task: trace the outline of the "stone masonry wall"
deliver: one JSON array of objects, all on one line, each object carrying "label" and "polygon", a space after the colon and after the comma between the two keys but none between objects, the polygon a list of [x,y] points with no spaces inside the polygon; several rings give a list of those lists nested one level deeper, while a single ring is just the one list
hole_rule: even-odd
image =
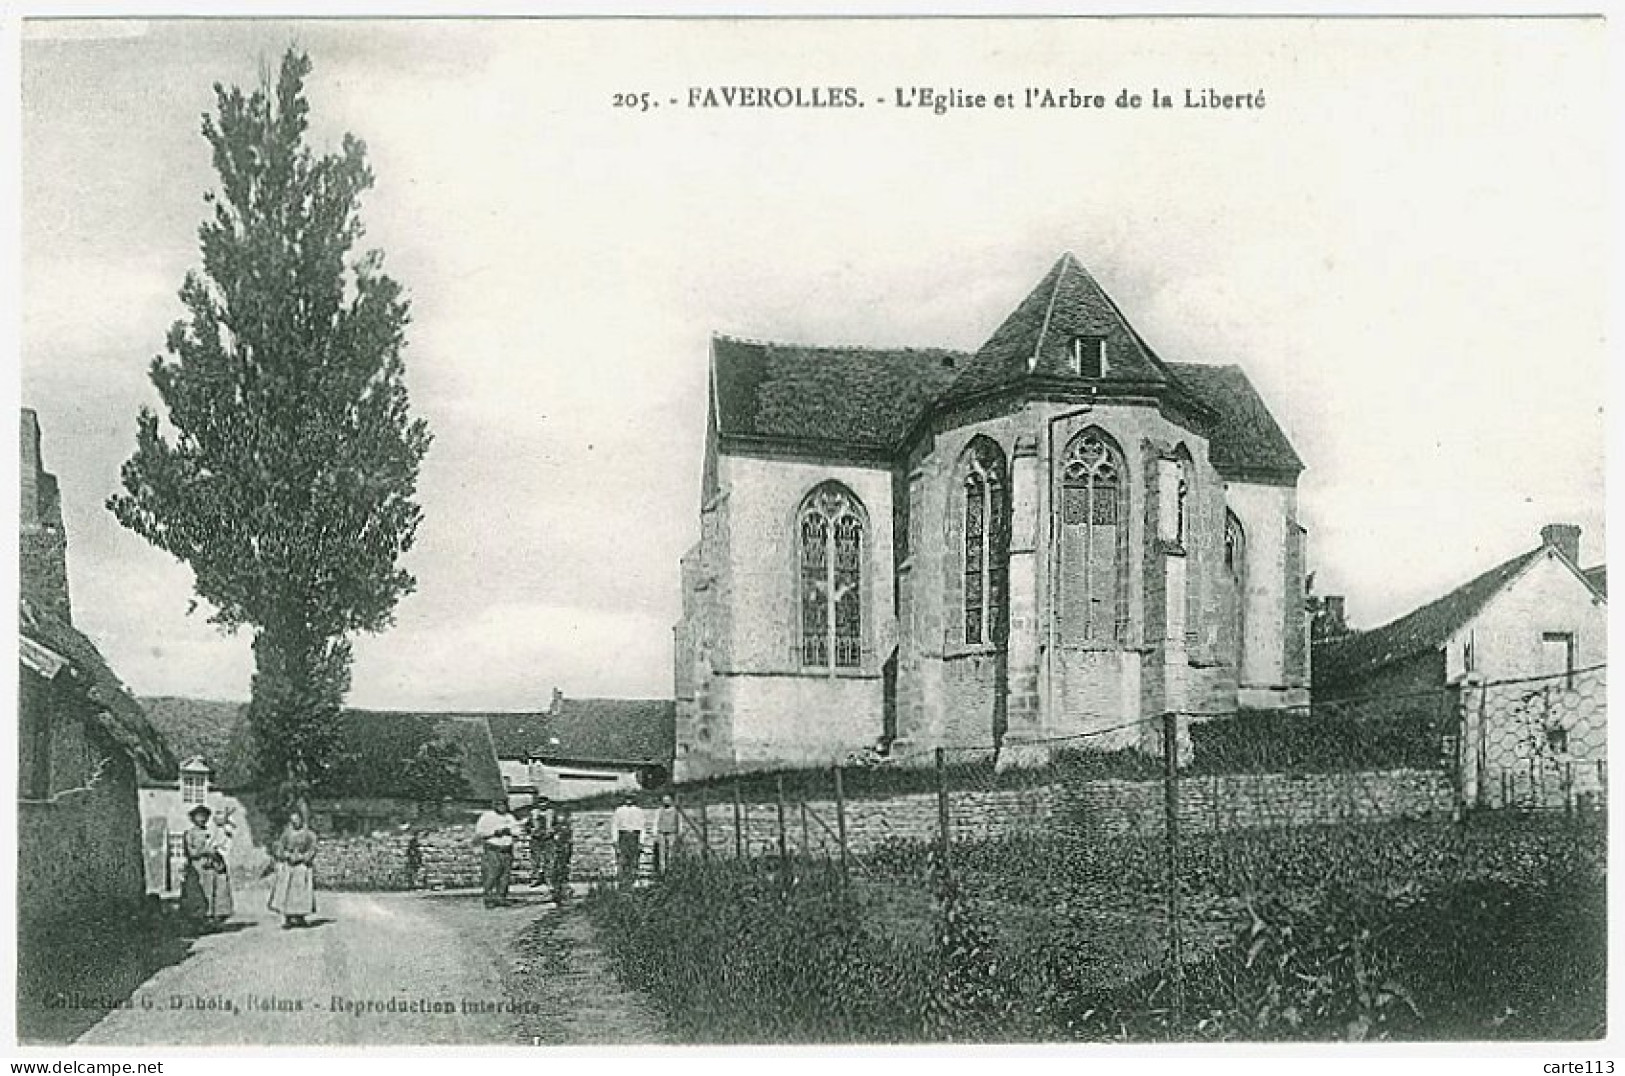
[{"label": "stone masonry wall", "polygon": [[[1455,791],[1443,771],[1402,770],[1295,775],[1247,774],[1181,777],[1179,807],[1182,832],[1192,834],[1374,820],[1449,816],[1455,806]],[[1007,790],[950,791],[950,829],[956,842],[1055,831],[1091,838],[1162,834],[1165,792],[1161,781],[1102,780]],[[318,886],[333,889],[406,889],[405,860],[407,833],[323,840],[317,860]],[[937,839],[938,807],[935,792],[846,801],[846,828],[849,854],[865,854],[893,841],[928,841]],[[454,826],[420,835],[424,875],[418,886],[430,889],[477,887],[480,883],[480,855],[469,826]],[[572,880],[601,881],[614,878],[616,866],[608,809],[573,814]],[[836,804],[831,799],[786,802],[783,830],[791,853],[838,855]],[[701,804],[682,803],[681,854],[698,854],[703,833],[714,855],[733,856],[737,850],[733,802],[721,801]],[[750,858],[777,855],[779,836],[778,805],[772,802],[740,804],[737,848]],[[515,878],[528,880],[528,856],[522,846],[516,857]],[[644,830],[644,871],[652,865],[653,832]]]},{"label": "stone masonry wall", "polygon": [[[411,835],[404,831],[343,838],[324,838],[319,846],[315,867],[318,888],[362,890],[406,890],[406,854]],[[480,851],[475,843],[472,826],[458,824],[419,833],[422,865],[418,888],[440,889],[476,886],[480,885]]]},{"label": "stone masonry wall", "polygon": [[[1437,771],[1397,770],[1293,776],[1272,774],[1181,776],[1179,804],[1182,831],[1195,834],[1247,829],[1449,815],[1454,808],[1454,791],[1446,775]],[[957,842],[1055,830],[1090,837],[1161,834],[1165,813],[1162,781],[1100,780],[1074,785],[1050,784],[1027,789],[949,792],[950,831]],[[865,854],[890,841],[936,840],[939,809],[935,793],[916,793],[880,799],[853,799],[846,802],[846,828],[849,854]],[[786,803],[785,830],[790,850],[833,855],[838,852],[836,806],[832,800],[808,800],[804,825],[802,803]],[[778,808],[773,802],[741,805],[740,828],[746,856],[777,854]],[[705,830],[713,854],[735,854],[734,806],[730,801],[706,804]],[[697,851],[700,839],[700,805],[684,804],[684,844]]]}]

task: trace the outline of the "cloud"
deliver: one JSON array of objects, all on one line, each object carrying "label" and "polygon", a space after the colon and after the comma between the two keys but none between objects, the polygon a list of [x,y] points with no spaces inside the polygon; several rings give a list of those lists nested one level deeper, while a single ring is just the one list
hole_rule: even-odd
[{"label": "cloud", "polygon": [[51,41],[76,42],[136,39],[146,37],[151,27],[147,21],[99,18],[52,19],[28,18],[22,21],[21,39],[26,42],[46,42]]},{"label": "cloud", "polygon": [[438,611],[431,617],[404,610],[400,625],[383,635],[357,640],[352,705],[369,708],[502,709],[545,708],[554,685],[573,695],[670,696],[669,674],[650,676],[651,657],[664,654],[663,671],[670,668],[670,625],[647,615],[613,610],[497,600],[487,604],[467,604],[459,617]]}]

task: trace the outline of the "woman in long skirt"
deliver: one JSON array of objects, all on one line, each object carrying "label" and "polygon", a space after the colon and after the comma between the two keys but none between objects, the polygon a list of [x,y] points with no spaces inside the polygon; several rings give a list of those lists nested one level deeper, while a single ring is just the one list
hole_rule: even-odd
[{"label": "woman in long skirt", "polygon": [[211,837],[213,883],[208,887],[209,905],[209,917],[212,923],[218,926],[226,922],[234,912],[234,900],[227,860],[233,841],[235,828],[227,808]]},{"label": "woman in long skirt", "polygon": [[211,812],[207,806],[198,804],[187,813],[193,825],[183,836],[185,863],[180,899],[180,911],[188,922],[202,930],[221,923],[232,914],[233,908],[229,880],[226,876],[224,860],[207,828]]},{"label": "woman in long skirt", "polygon": [[268,903],[269,909],[284,916],[284,928],[307,926],[306,917],[315,913],[313,866],[318,841],[315,833],[306,827],[301,813],[296,810],[290,814],[287,826],[277,840],[273,848],[273,855],[277,863],[276,874]]}]

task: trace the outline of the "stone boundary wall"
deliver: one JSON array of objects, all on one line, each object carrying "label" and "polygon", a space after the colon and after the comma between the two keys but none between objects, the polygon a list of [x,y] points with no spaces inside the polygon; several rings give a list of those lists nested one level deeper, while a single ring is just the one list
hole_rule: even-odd
[{"label": "stone boundary wall", "polygon": [[[1403,770],[1302,774],[1181,775],[1179,803],[1181,829],[1187,835],[1357,821],[1449,816],[1455,808],[1455,791],[1444,771]],[[1079,784],[1048,784],[1025,789],[950,791],[950,828],[956,842],[1059,831],[1083,839],[1161,835],[1165,808],[1163,781],[1096,780]],[[318,887],[334,889],[406,889],[406,831],[359,837],[323,839],[317,861]],[[848,853],[861,856],[894,841],[931,841],[937,839],[937,795],[927,792],[846,801]],[[420,834],[424,871],[418,885],[428,889],[478,887],[481,863],[471,826],[458,824]],[[572,878],[577,881],[606,881],[616,874],[608,809],[573,813]],[[836,805],[831,799],[786,802],[785,835],[791,853],[838,856]],[[779,835],[777,803],[747,803],[740,806],[740,838],[746,857],[777,856]],[[711,853],[725,858],[735,855],[734,805],[729,801],[706,804],[705,821]],[[699,804],[684,804],[680,853],[699,853]],[[529,854],[522,844],[516,852],[515,881],[529,881]],[[643,871],[652,867],[653,831],[645,830]]]},{"label": "stone boundary wall", "polygon": [[[1292,775],[1277,774],[1181,775],[1179,809],[1182,831],[1189,834],[1373,820],[1449,816],[1455,808],[1454,788],[1443,771],[1403,770]],[[1163,781],[1096,780],[1077,784],[1049,784],[1026,789],[987,791],[949,791],[950,830],[956,842],[1055,831],[1091,838],[1162,834],[1165,808]],[[938,837],[938,807],[935,793],[914,793],[879,799],[851,799],[846,802],[846,825],[849,854],[865,854],[890,841],[931,841]],[[814,854],[838,854],[834,800],[808,800],[808,822],[803,829],[801,802],[786,805],[786,837],[792,853],[806,848]],[[777,854],[777,805],[756,803],[742,805],[741,824],[747,856]],[[732,803],[709,803],[706,808],[706,825],[712,854],[733,855],[735,847]],[[684,845],[690,850],[698,849],[699,805],[685,805]]]},{"label": "stone boundary wall", "polygon": [[[363,836],[324,837],[319,845],[315,867],[317,888],[360,890],[406,890],[406,854],[411,834],[402,830]],[[476,887],[480,885],[480,857],[470,825],[454,825],[419,832],[422,866],[417,888],[433,889]]]}]

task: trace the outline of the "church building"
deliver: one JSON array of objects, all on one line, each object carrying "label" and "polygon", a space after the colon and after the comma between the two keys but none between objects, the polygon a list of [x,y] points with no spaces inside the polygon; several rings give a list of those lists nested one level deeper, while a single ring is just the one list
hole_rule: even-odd
[{"label": "church building", "polygon": [[1304,536],[1296,514],[1300,460],[1241,368],[1166,362],[1154,352],[1084,267],[1066,254],[977,351],[809,346],[713,338],[698,543],[682,559],[683,616],[675,629],[676,775],[682,781],[742,769],[824,764],[866,751],[914,757],[930,747],[999,748],[1002,763],[1041,763],[1057,748],[1156,750],[1159,716],[1170,710],[1198,719],[1307,701],[1309,675]]}]

